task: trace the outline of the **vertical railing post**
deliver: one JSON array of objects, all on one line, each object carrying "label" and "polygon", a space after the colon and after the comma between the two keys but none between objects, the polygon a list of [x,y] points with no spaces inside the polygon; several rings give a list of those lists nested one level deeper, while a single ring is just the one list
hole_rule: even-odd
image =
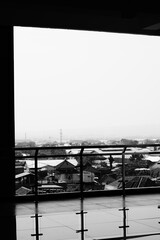
[{"label": "vertical railing post", "polygon": [[126,211],[130,209],[126,208],[125,199],[126,195],[125,188],[125,155],[126,147],[124,147],[124,149],[122,153],[122,188],[123,204],[123,208],[118,210],[123,211],[123,226],[119,226],[119,228],[123,228],[123,239],[126,240],[126,228],[130,227],[126,224]]},{"label": "vertical railing post", "polygon": [[38,214],[38,149],[36,149],[35,154],[35,211],[36,209],[35,218],[35,224],[36,236],[36,240],[39,240],[39,229]]},{"label": "vertical railing post", "polygon": [[125,153],[126,149],[125,147],[122,153],[122,183],[123,195],[124,200],[125,198]]},{"label": "vertical railing post", "polygon": [[35,202],[38,202],[38,149],[36,149],[35,152]]},{"label": "vertical railing post", "polygon": [[84,212],[84,191],[83,176],[83,152],[84,148],[82,146],[80,153],[80,209],[81,209],[79,213],[75,213],[78,214],[82,215],[81,216],[81,229],[76,231],[77,233],[81,232],[81,240],[84,240],[84,232],[89,230],[85,229],[84,228],[84,214],[88,213],[86,212]]},{"label": "vertical railing post", "polygon": [[82,147],[80,154],[80,188],[81,204],[81,240],[84,240],[84,215],[83,213],[84,209],[84,205],[83,207],[84,203],[84,200],[83,189],[84,191],[83,187],[84,189],[83,182],[83,150],[84,150]]},{"label": "vertical railing post", "polygon": [[31,216],[31,218],[35,218],[35,234],[31,234],[31,236],[35,236],[36,238],[36,240],[39,240],[39,236],[41,236],[44,234],[40,233],[39,232],[39,217],[43,217],[40,215],[39,216],[38,209],[38,149],[36,149],[35,152],[35,215],[33,216]]}]

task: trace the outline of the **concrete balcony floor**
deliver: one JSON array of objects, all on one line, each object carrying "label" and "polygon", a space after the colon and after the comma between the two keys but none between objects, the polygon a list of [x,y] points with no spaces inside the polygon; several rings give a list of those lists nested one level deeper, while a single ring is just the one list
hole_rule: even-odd
[{"label": "concrete balcony floor", "polygon": [[[76,230],[80,229],[80,216],[75,213],[80,211],[80,199],[73,199],[71,200],[66,200],[44,201],[38,203],[38,213],[42,215],[39,219],[39,232],[44,234],[38,238],[40,239],[51,240],[64,240],[81,239],[80,233],[76,233]],[[118,227],[123,225],[123,211],[118,211],[123,205],[122,196],[108,196],[106,197],[100,197],[84,198],[84,210],[88,212],[85,216],[85,226],[88,230],[85,234],[85,239],[90,240],[100,238],[105,238],[113,236],[122,236],[124,230]],[[126,206],[130,209],[126,211],[127,221],[127,225],[130,225],[127,229],[127,234],[151,233],[156,232],[160,232],[160,224],[158,223],[160,220],[160,209],[157,208],[160,203],[160,194],[145,194],[143,195],[131,195],[126,197]],[[30,235],[35,233],[35,229],[34,218],[30,218],[35,214],[35,203],[16,203],[17,238],[19,240],[29,240],[34,238]],[[154,240],[158,240],[160,236],[143,237],[138,239]]]}]

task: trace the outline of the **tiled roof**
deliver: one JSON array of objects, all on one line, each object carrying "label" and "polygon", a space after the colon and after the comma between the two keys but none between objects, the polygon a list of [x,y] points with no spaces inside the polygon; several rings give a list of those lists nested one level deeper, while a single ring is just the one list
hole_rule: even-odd
[{"label": "tiled roof", "polygon": [[69,169],[74,169],[75,167],[73,164],[66,160],[65,160],[56,166],[56,170],[63,170],[66,169],[64,170]]}]

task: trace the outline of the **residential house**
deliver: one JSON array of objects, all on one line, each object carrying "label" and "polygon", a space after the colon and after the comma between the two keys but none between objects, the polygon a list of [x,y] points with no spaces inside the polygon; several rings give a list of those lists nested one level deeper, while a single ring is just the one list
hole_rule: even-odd
[{"label": "residential house", "polygon": [[75,181],[75,176],[77,176],[78,172],[76,166],[70,162],[68,162],[70,161],[66,159],[64,160],[55,167],[55,179],[60,183],[74,183]]},{"label": "residential house", "polygon": [[[138,188],[151,187],[155,186],[155,182],[153,181],[152,180],[150,176],[126,176],[125,179],[125,188]],[[105,185],[105,190],[109,190],[122,189],[122,178],[119,178],[119,179],[110,183]]]},{"label": "residential house", "polygon": [[15,177],[15,184],[16,190],[23,186],[24,187],[31,189],[33,186],[34,188],[35,182],[35,175],[33,173],[29,172],[22,172],[24,173],[16,174]]},{"label": "residential house", "polygon": [[27,165],[26,161],[22,160],[16,160],[15,165],[15,174],[18,174],[29,171],[29,169]]}]

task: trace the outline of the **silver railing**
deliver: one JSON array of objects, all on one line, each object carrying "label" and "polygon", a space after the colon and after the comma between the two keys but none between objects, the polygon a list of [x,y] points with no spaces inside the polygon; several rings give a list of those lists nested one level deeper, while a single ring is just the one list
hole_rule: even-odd
[{"label": "silver railing", "polygon": [[[126,213],[129,209],[125,207],[126,189],[125,158],[128,155],[136,154],[159,155],[160,157],[160,144],[139,144],[135,145],[103,145],[81,146],[67,146],[45,147],[25,147],[15,148],[15,152],[20,151],[32,151],[32,155],[28,156],[17,156],[15,155],[15,159],[34,159],[35,167],[35,185],[34,187],[35,191],[34,198],[36,209],[38,209],[39,193],[38,192],[38,159],[45,158],[54,158],[75,157],[79,157],[80,179],[80,212],[76,213],[81,215],[81,228],[76,232],[81,234],[81,240],[84,240],[84,234],[87,230],[84,225],[84,216],[87,212],[84,211],[84,192],[83,170],[84,172],[83,158],[86,156],[121,156],[122,162],[122,187],[121,192],[123,200],[123,207],[119,210],[123,212],[123,225],[118,227],[123,229],[123,236],[114,238],[106,238],[106,240],[113,239],[129,239],[155,235],[160,235],[160,232],[157,232],[145,234],[132,235],[128,236],[125,230],[129,227],[126,222]],[[59,150],[63,149],[68,150],[77,150],[77,153],[61,154],[57,154],[41,155],[38,153],[42,150],[52,150],[50,149]],[[38,213],[38,210],[37,210],[34,217],[35,219],[35,225],[36,233],[32,235],[38,240],[42,233],[39,233],[38,218],[41,217]],[[89,153],[85,150],[91,150],[94,149],[95,151]],[[100,153],[96,152],[96,148],[102,150]]]}]

